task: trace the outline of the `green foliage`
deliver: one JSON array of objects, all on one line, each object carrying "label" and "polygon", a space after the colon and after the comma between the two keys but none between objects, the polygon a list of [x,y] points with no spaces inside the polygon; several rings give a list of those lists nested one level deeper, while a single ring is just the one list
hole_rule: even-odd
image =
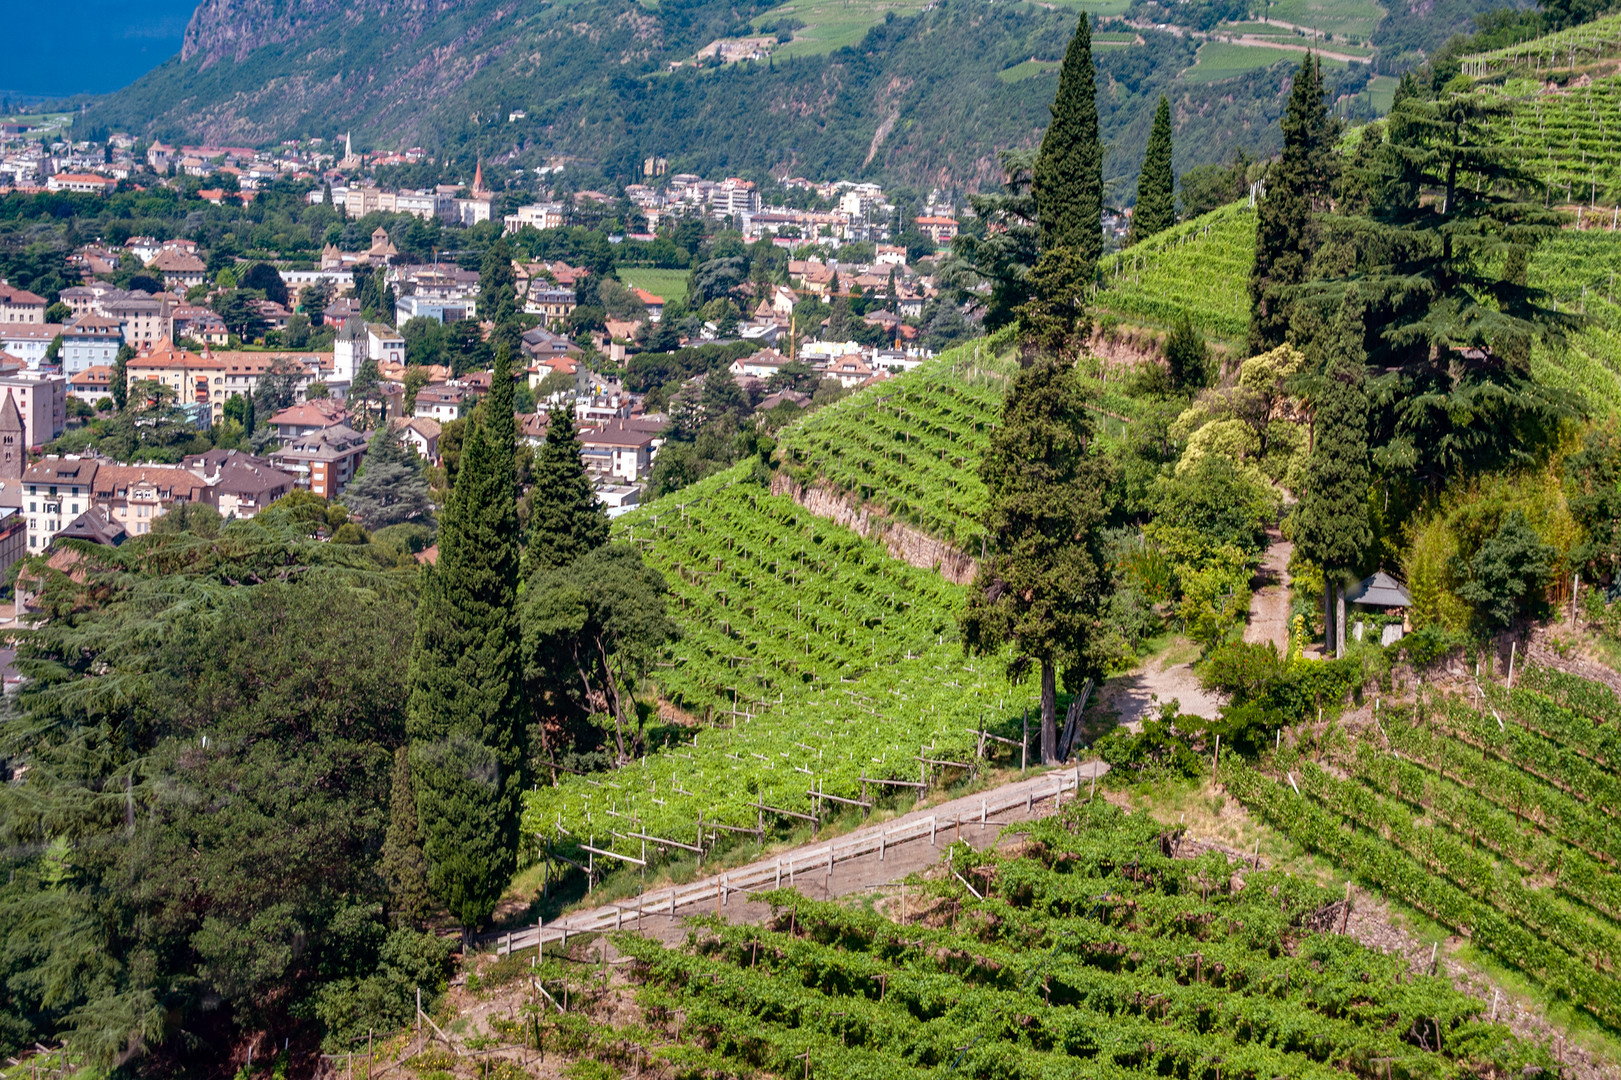
[{"label": "green foliage", "polygon": [[[1413,975],[1404,957],[1383,954],[1329,930],[1337,893],[1280,870],[1256,870],[1217,852],[1175,859],[1183,831],[1095,800],[1018,829],[1022,856],[1008,857],[953,844],[949,863],[980,895],[971,895],[952,875],[910,885],[906,917],[891,897],[882,913],[810,899],[788,889],[767,895],[774,915],[764,927],[707,920],[702,933],[673,948],[627,933],[615,942],[633,957],[642,1001],[682,1020],[705,1052],[707,1069],[906,1080],[952,1072],[978,1077],[1197,1075],[1218,1057],[1225,1076],[1343,1077],[1345,1061],[1386,1060],[1403,1075],[1443,1077],[1552,1068],[1550,1052],[1481,1019],[1485,1004],[1456,990],[1444,977]],[[1413,1037],[1428,1027],[1445,1032],[1443,1039]]]},{"label": "green foliage", "polygon": [[516,854],[518,798],[523,782],[520,637],[515,608],[520,542],[517,523],[512,390],[506,350],[497,353],[491,392],[467,440],[453,490],[441,519],[438,562],[424,569],[423,594],[410,673],[409,727],[412,777],[431,894],[470,931],[489,917],[512,871]]},{"label": "green foliage", "polygon": [[980,463],[987,495],[984,521],[986,548],[961,619],[965,651],[981,656],[996,655],[1012,644],[1009,676],[1019,682],[1034,668],[1040,669],[1042,684],[1041,758],[1046,763],[1057,759],[1055,682],[1059,669],[1072,684],[1102,668],[1098,654],[1102,609],[1108,581],[1099,529],[1106,510],[1104,499],[1109,480],[1109,463],[1096,451],[1084,384],[1071,364],[1043,355],[1019,371],[1005,401],[1001,424],[993,431]]},{"label": "green foliage", "polygon": [[533,486],[529,493],[527,564],[530,570],[543,570],[568,566],[584,554],[608,542],[608,522],[606,512],[585,473],[571,410],[555,408],[550,415],[546,441],[536,456],[533,468]]},{"label": "green foliage", "polygon": [[1204,335],[1242,345],[1249,325],[1249,305],[1241,284],[1254,260],[1257,216],[1245,203],[1238,202],[1210,212],[1207,216],[1184,222],[1112,256],[1105,257],[1099,266],[1100,288],[1092,304],[1099,312],[1111,312],[1126,320],[1172,329],[1184,316]]},{"label": "green foliage", "polygon": [[1314,443],[1306,464],[1305,477],[1294,519],[1294,539],[1301,556],[1323,568],[1340,571],[1357,569],[1372,539],[1365,508],[1370,480],[1367,449],[1368,405],[1364,384],[1366,367],[1361,312],[1351,298],[1341,308],[1328,349],[1327,364],[1314,399]]},{"label": "green foliage", "polygon": [[1542,541],[1520,510],[1511,510],[1503,519],[1494,535],[1485,541],[1468,564],[1466,578],[1460,573],[1459,595],[1475,606],[1477,616],[1486,627],[1494,629],[1505,627],[1517,616],[1536,613],[1545,607],[1545,589],[1555,555],[1553,548]]},{"label": "green foliage", "polygon": [[344,504],[372,530],[409,521],[429,519],[432,508],[424,462],[406,442],[400,424],[393,423],[381,427],[370,441],[361,471],[344,489]]},{"label": "green foliage", "polygon": [[1566,492],[1571,515],[1583,531],[1583,542],[1572,554],[1572,560],[1591,574],[1596,572],[1613,580],[1621,563],[1621,433],[1612,417],[1608,422],[1587,432],[1581,449],[1565,461]]},{"label": "green foliage", "polygon": [[1132,240],[1138,241],[1162,232],[1175,223],[1175,184],[1172,169],[1172,136],[1169,100],[1162,96],[1154,116],[1153,127],[1146,147],[1143,166],[1139,178],[1137,197],[1132,220]]},{"label": "green foliage", "polygon": [[1092,58],[1090,18],[1083,13],[1065,54],[1056,95],[1051,110],[1052,120],[1045,133],[1032,172],[1031,193],[1035,201],[1043,248],[1071,248],[1086,267],[1095,266],[1102,254],[1103,150],[1100,141],[1096,92],[1096,73]]},{"label": "green foliage", "polygon": [[1195,391],[1210,385],[1213,377],[1211,352],[1205,340],[1194,327],[1190,317],[1184,314],[1177,322],[1165,344],[1164,351],[1171,389],[1177,393]]},{"label": "green foliage", "polygon": [[1249,332],[1249,352],[1261,353],[1284,343],[1290,323],[1293,292],[1310,278],[1312,260],[1320,239],[1314,214],[1326,208],[1335,177],[1334,145],[1339,127],[1327,110],[1319,60],[1309,53],[1295,72],[1288,110],[1281,124],[1284,140],[1282,156],[1267,172],[1265,193],[1258,205],[1255,259],[1250,278],[1249,291],[1252,311]]}]

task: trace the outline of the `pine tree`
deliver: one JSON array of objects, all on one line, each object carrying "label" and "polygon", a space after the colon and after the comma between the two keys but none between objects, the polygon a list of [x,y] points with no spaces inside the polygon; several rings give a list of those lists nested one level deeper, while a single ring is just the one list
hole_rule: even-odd
[{"label": "pine tree", "polygon": [[[965,651],[977,655],[998,655],[1013,644],[1009,675],[1020,681],[1035,667],[1041,679],[1041,760],[1047,764],[1057,759],[1056,681],[1061,668],[1070,684],[1098,670],[1097,644],[1102,636],[1101,614],[1110,580],[1101,536],[1110,471],[1106,459],[1094,451],[1092,418],[1086,407],[1086,389],[1069,356],[1051,351],[1051,343],[1074,339],[1075,333],[1049,329],[1046,342],[1027,342],[1021,369],[1004,404],[1003,416],[982,458],[980,473],[988,492],[984,517],[985,553],[961,620]],[[1047,321],[1068,302],[1068,276],[1055,267],[1035,287]],[[1051,282],[1062,291],[1050,296]],[[1048,251],[1043,262],[1060,253]]]},{"label": "pine tree", "polygon": [[1312,259],[1320,240],[1314,215],[1325,208],[1336,179],[1334,148],[1339,126],[1328,111],[1318,58],[1308,53],[1295,72],[1290,100],[1281,124],[1285,144],[1279,159],[1266,174],[1264,195],[1258,207],[1255,257],[1249,287],[1252,308],[1248,347],[1253,355],[1283,345],[1288,335],[1294,293],[1310,278]]},{"label": "pine tree", "polygon": [[1132,240],[1138,242],[1165,230],[1175,223],[1175,199],[1172,160],[1172,134],[1170,108],[1167,98],[1162,95],[1155,115],[1139,180],[1137,200],[1133,215]]},{"label": "pine tree", "polygon": [[1316,400],[1312,448],[1307,460],[1295,521],[1294,538],[1302,557],[1324,569],[1327,648],[1334,648],[1339,580],[1347,570],[1355,570],[1372,538],[1366,504],[1369,481],[1368,423],[1369,403],[1365,388],[1366,367],[1363,314],[1359,302],[1349,297],[1342,305],[1328,338],[1326,363]]},{"label": "pine tree", "polygon": [[391,782],[389,820],[378,868],[388,889],[392,915],[414,924],[424,919],[431,913],[426,864],[420,840],[416,802],[412,789],[408,747],[400,747],[395,753]]},{"label": "pine tree", "polygon": [[438,563],[424,568],[407,717],[413,784],[431,892],[470,931],[489,917],[515,866],[523,769],[520,634],[515,609],[519,556],[510,357],[498,352],[492,390],[464,445],[456,481],[440,523]]},{"label": "pine tree", "polygon": [[571,414],[565,409],[554,409],[550,415],[546,440],[536,456],[533,468],[534,483],[530,492],[528,570],[532,572],[569,566],[579,557],[607,542],[609,530],[605,507],[596,496],[582,462],[580,446]]},{"label": "pine tree", "polygon": [[397,422],[379,429],[369,444],[361,471],[344,489],[343,502],[346,508],[361,519],[365,527],[372,530],[415,519],[426,519],[433,507],[423,461],[404,440],[402,428]]},{"label": "pine tree", "polygon": [[1043,249],[1060,246],[1075,248],[1088,266],[1094,266],[1102,254],[1103,150],[1099,134],[1095,70],[1091,50],[1091,31],[1088,17],[1083,13],[1062,65],[1056,98],[1050,107],[1052,121],[1044,136],[1034,167],[1032,186]]}]

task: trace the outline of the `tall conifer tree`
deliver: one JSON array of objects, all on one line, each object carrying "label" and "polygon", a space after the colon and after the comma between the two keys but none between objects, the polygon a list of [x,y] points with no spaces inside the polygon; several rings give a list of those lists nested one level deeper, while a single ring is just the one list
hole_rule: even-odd
[{"label": "tall conifer tree", "polygon": [[1319,237],[1314,215],[1325,208],[1336,179],[1334,145],[1339,126],[1328,110],[1321,78],[1320,60],[1308,53],[1295,72],[1290,100],[1281,124],[1285,144],[1279,160],[1268,170],[1257,214],[1256,252],[1249,286],[1252,309],[1249,333],[1249,351],[1259,354],[1283,344],[1287,337],[1294,291],[1308,280]]},{"label": "tall conifer tree", "polygon": [[1096,99],[1096,78],[1091,49],[1091,31],[1087,15],[1083,14],[1063,61],[1057,93],[1051,108],[1052,121],[1044,136],[1033,170],[1032,187],[1043,248],[1068,247],[1078,252],[1088,266],[1094,266],[1102,254],[1103,158]]},{"label": "tall conifer tree", "polygon": [[489,917],[514,868],[518,839],[519,796],[523,786],[520,631],[515,609],[519,557],[514,450],[515,432],[509,353],[497,353],[491,392],[464,445],[456,481],[440,523],[438,563],[425,568],[411,672],[407,722],[411,746],[410,766],[430,890],[469,932]]},{"label": "tall conifer tree", "polygon": [[1139,180],[1137,200],[1133,215],[1132,240],[1137,242],[1163,231],[1175,223],[1175,199],[1172,160],[1172,135],[1170,110],[1167,98],[1162,95],[1155,115]]},{"label": "tall conifer tree", "polygon": [[1345,299],[1328,334],[1327,357],[1315,408],[1312,451],[1308,457],[1296,515],[1295,540],[1303,557],[1323,568],[1325,585],[1325,626],[1330,650],[1335,647],[1336,610],[1335,595],[1345,571],[1354,570],[1372,539],[1366,506],[1370,478],[1368,441],[1369,403],[1365,388],[1366,365],[1362,307],[1354,297]]},{"label": "tall conifer tree", "polygon": [[596,496],[582,462],[580,445],[571,414],[566,408],[556,408],[550,414],[546,441],[536,456],[533,468],[534,482],[530,492],[528,567],[530,572],[568,566],[584,554],[608,542],[609,530],[605,507]]}]

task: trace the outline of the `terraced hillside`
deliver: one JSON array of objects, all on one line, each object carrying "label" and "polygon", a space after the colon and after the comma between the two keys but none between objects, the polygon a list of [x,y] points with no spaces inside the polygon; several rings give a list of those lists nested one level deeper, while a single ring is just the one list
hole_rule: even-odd
[{"label": "terraced hillside", "polygon": [[1614,967],[1621,950],[1621,838],[1613,829],[1621,813],[1621,742],[1615,734],[1621,703],[1608,687],[1531,665],[1517,688],[1485,687],[1483,700],[1425,694],[1414,707],[1381,709],[1376,727],[1364,731],[1324,767],[1284,747],[1263,769],[1231,768],[1229,789],[1269,824],[1363,880],[1433,918],[1611,1029],[1621,1030],[1621,980]]},{"label": "terraced hillside", "polygon": [[[775,915],[764,927],[706,918],[684,947],[672,948],[626,933],[614,943],[636,960],[631,974],[655,1031],[622,1029],[650,1059],[722,1076],[760,1069],[776,1076],[1037,1078],[1088,1077],[1328,1078],[1349,1076],[1500,1077],[1550,1073],[1552,1056],[1486,1019],[1487,1004],[1459,992],[1444,979],[1411,973],[1405,958],[1372,950],[1336,933],[1340,908],[1335,893],[1285,873],[1238,866],[1220,853],[1175,859],[1180,832],[1098,800],[1020,828],[1023,855],[981,854],[960,843],[950,849],[952,871],[915,888],[906,913],[890,897],[881,912],[815,901],[786,890],[767,895]],[[667,1048],[678,1016],[696,1046]]]},{"label": "terraced hillside", "polygon": [[918,756],[966,763],[976,751],[979,725],[1016,736],[1022,708],[1035,700],[1035,687],[1014,687],[1002,676],[999,662],[964,659],[955,623],[962,591],[935,574],[892,559],[878,546],[769,492],[742,466],[700,482],[621,520],[619,537],[637,544],[670,583],[672,610],[686,634],[654,676],[664,696],[687,710],[733,726],[704,729],[690,741],[601,778],[565,776],[559,786],[530,793],[526,830],[553,840],[596,838],[596,844],[636,853],[639,842],[609,834],[639,832],[690,841],[698,820],[741,828],[757,825],[755,801],[808,815],[814,789],[850,800],[862,796],[864,778],[919,780],[924,771]]},{"label": "terraced hillside", "polygon": [[1240,345],[1247,334],[1249,311],[1247,284],[1254,257],[1255,212],[1244,200],[1181,224],[1103,260],[1100,266],[1101,287],[1095,299],[1098,310],[1128,320],[1168,329],[1185,312],[1196,326],[1205,336]]},{"label": "terraced hillside", "polygon": [[1588,320],[1563,343],[1537,347],[1533,355],[1533,369],[1540,381],[1567,389],[1584,397],[1594,409],[1601,411],[1621,410],[1621,305],[1617,305],[1616,278],[1621,269],[1621,233],[1604,229],[1566,230],[1540,248],[1531,266],[1531,282],[1549,291],[1562,310],[1579,312]]}]

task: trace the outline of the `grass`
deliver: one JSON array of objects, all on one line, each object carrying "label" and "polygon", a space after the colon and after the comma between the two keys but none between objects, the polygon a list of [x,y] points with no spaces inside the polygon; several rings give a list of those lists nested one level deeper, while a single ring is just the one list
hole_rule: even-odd
[{"label": "grass", "polygon": [[1269,18],[1333,34],[1337,38],[1345,34],[1365,41],[1371,34],[1384,14],[1384,8],[1372,0],[1271,0],[1266,13]]},{"label": "grass", "polygon": [[1083,10],[1092,15],[1105,16],[1116,16],[1125,14],[1130,5],[1130,0],[1052,0],[1053,6],[1079,11]]},{"label": "grass", "polygon": [[1042,75],[1057,72],[1061,66],[1061,61],[1032,60],[1025,61],[998,72],[996,77],[1005,83],[1016,83]]},{"label": "grass", "polygon": [[628,285],[641,288],[661,297],[668,302],[684,301],[689,271],[677,269],[643,268],[622,268],[617,272],[620,279]]},{"label": "grass", "polygon": [[[753,19],[752,24],[755,28],[790,17],[806,24],[794,32],[793,40],[776,50],[778,58],[826,54],[840,48],[857,44],[871,27],[883,21],[887,13],[912,14],[924,7],[924,0],[883,0],[860,2],[856,0],[790,0]],[[1123,12],[1126,5],[1122,2],[1119,6]]]},{"label": "grass", "polygon": [[[1181,77],[1185,83],[1200,85],[1235,77],[1249,71],[1268,68],[1280,61],[1298,63],[1301,55],[1298,51],[1258,46],[1237,45],[1212,41],[1201,46],[1195,64],[1182,72]],[[1346,66],[1344,61],[1323,59],[1323,66],[1330,68],[1342,68]]]},{"label": "grass", "polygon": [[1381,115],[1388,114],[1393,103],[1393,98],[1399,79],[1394,76],[1382,75],[1370,78],[1367,91],[1377,112]]}]

